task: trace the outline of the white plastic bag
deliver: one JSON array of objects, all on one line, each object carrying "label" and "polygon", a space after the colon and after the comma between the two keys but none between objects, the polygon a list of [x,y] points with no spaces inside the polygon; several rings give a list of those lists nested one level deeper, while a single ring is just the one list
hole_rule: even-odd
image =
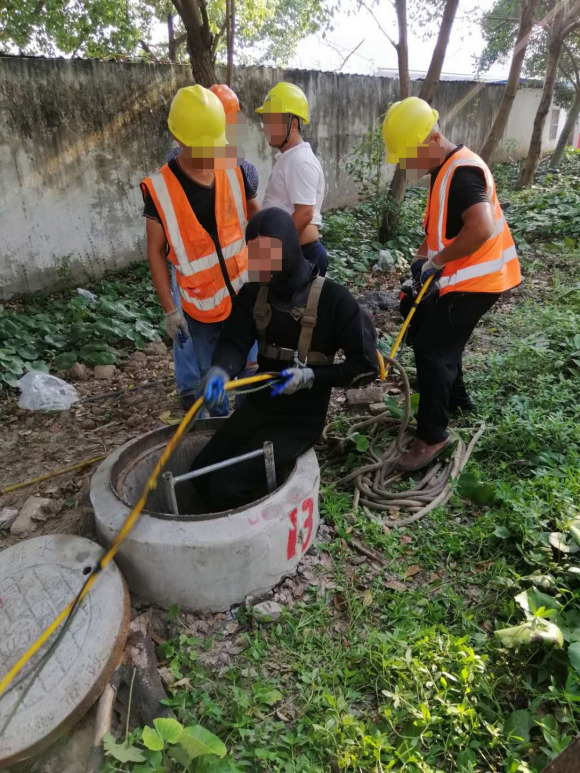
[{"label": "white plastic bag", "polygon": [[72,404],[79,399],[77,391],[73,386],[51,374],[41,371],[31,371],[18,380],[18,386],[22,392],[18,404],[20,408],[34,411],[38,410],[55,411],[68,410]]}]

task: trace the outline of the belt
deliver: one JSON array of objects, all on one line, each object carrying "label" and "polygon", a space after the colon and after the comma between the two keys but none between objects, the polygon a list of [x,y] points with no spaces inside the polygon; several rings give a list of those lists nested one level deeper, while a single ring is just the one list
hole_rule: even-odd
[{"label": "belt", "polygon": [[[286,362],[294,362],[297,358],[297,352],[292,349],[283,347],[273,344],[266,344],[262,346],[259,345],[259,353],[266,358],[274,360],[280,360]],[[305,364],[310,365],[329,366],[334,364],[334,357],[327,356],[317,352],[308,352],[307,359]]]}]

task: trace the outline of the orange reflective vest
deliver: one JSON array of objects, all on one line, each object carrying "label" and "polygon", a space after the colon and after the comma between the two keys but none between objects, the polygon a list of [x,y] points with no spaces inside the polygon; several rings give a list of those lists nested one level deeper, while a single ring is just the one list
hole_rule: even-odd
[{"label": "orange reflective vest", "polygon": [[430,189],[424,224],[427,236],[428,257],[436,259],[437,254],[454,241],[445,237],[450,184],[454,173],[460,166],[473,166],[481,169],[485,176],[488,197],[493,211],[496,226],[492,235],[474,254],[446,263],[439,281],[441,295],[452,291],[492,293],[504,292],[518,285],[521,281],[520,267],[514,242],[497,197],[494,180],[490,170],[481,158],[466,148],[461,148],[448,158],[439,171],[434,184]]},{"label": "orange reflective vest", "polygon": [[[169,247],[168,258],[175,267],[182,305],[185,312],[198,321],[210,323],[223,321],[229,316],[232,304],[231,295],[220,262],[215,243],[209,234],[200,224],[178,180],[166,163],[161,169],[141,183],[152,197],[162,221]],[[247,207],[242,174],[239,168],[215,171],[215,208],[219,243],[231,287],[236,294],[247,280],[247,249],[245,243],[245,229],[247,221]]]}]

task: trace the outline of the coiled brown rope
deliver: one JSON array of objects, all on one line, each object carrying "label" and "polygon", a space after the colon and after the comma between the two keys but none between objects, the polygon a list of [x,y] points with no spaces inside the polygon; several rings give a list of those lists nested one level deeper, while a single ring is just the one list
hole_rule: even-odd
[{"label": "coiled brown rope", "polygon": [[[468,445],[456,434],[451,449],[425,470],[412,475],[409,486],[401,490],[400,483],[405,480],[406,474],[398,468],[398,461],[415,434],[408,429],[411,412],[411,395],[408,377],[402,365],[392,357],[385,358],[399,373],[403,382],[404,400],[404,414],[402,420],[395,419],[388,410],[374,417],[350,424],[347,438],[330,435],[331,425],[327,425],[323,433],[323,444],[318,450],[325,458],[321,468],[325,469],[345,458],[345,454],[332,455],[332,446],[344,447],[344,440],[364,429],[371,440],[366,454],[370,461],[333,482],[337,488],[354,483],[355,491],[359,492],[361,504],[369,509],[384,512],[383,522],[387,527],[401,528],[414,523],[439,506],[446,504],[453,492],[452,484],[463,470],[485,429],[483,423]],[[395,438],[386,444],[396,431]]]}]

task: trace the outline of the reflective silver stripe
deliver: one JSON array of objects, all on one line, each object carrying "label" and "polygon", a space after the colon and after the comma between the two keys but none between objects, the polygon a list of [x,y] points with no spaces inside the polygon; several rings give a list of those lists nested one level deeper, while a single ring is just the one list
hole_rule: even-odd
[{"label": "reflective silver stripe", "polygon": [[245,229],[247,222],[244,210],[243,202],[245,197],[245,192],[241,184],[235,169],[227,169],[226,172],[230,185],[236,208],[240,225],[243,233],[245,233]]},{"label": "reflective silver stripe", "polygon": [[505,218],[502,214],[495,224],[494,230],[491,235],[490,239],[494,238],[502,234],[504,229],[505,223]]},{"label": "reflective silver stripe", "polygon": [[439,286],[442,288],[450,285],[454,285],[467,280],[484,276],[500,271],[504,266],[512,260],[517,258],[517,252],[514,244],[504,250],[500,258],[492,260],[474,264],[458,270],[454,274],[447,276],[442,276],[439,280]]},{"label": "reflective silver stripe", "polygon": [[[210,311],[222,303],[229,293],[228,289],[224,286],[212,297],[203,299],[190,294],[188,289],[180,286],[179,289],[181,295],[185,301],[192,304],[200,311]],[[238,277],[230,282],[235,292],[239,291],[248,278],[247,272],[245,271]]]},{"label": "reflective silver stripe", "polygon": [[219,264],[219,259],[217,254],[215,251],[204,257],[195,259],[194,261],[188,262],[188,268],[187,273],[181,272],[181,264],[176,268],[182,276],[189,276],[204,270],[209,269]]},{"label": "reflective silver stripe", "polygon": [[441,184],[439,198],[439,216],[437,226],[437,235],[439,251],[443,250],[445,246],[443,242],[444,230],[444,206],[451,177],[455,169],[460,166],[474,166],[482,169],[485,177],[491,204],[494,192],[494,187],[493,178],[488,168],[483,161],[476,159],[464,159],[458,158],[451,163],[446,171]]},{"label": "reflective silver stripe", "polygon": [[182,275],[187,276],[194,274],[197,269],[191,265],[184,246],[179,228],[175,211],[166,182],[161,172],[159,171],[150,176],[155,193],[157,197],[163,213],[168,231],[166,235],[172,247],[178,261],[179,270]]},{"label": "reflective silver stripe", "polygon": [[245,239],[243,236],[242,238],[225,247],[222,248],[222,252],[224,259],[228,259],[236,255],[242,251],[245,245]]}]

